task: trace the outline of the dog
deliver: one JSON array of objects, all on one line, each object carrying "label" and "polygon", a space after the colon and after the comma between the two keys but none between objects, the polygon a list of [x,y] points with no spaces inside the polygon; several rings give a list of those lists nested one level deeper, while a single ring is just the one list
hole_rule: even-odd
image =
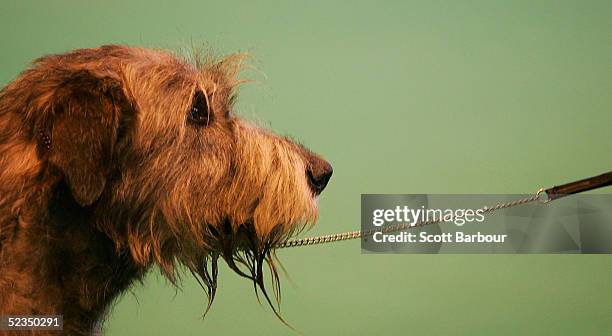
[{"label": "dog", "polygon": [[[39,58],[0,92],[0,315],[63,315],[63,334],[91,334],[96,332],[112,302],[155,265],[176,286],[178,266],[184,265],[198,280],[208,296],[207,312],[213,300],[217,286],[217,262],[220,256],[237,274],[252,280],[278,315],[264,284],[263,264],[270,268],[275,297],[280,291],[274,247],[315,222],[318,215],[318,198],[332,176],[332,166],[317,154],[286,137],[274,134],[237,116],[233,108],[238,86],[244,81],[238,78],[245,56],[181,58],[169,51],[111,45]],[[58,334],[54,331],[37,330],[38,334]]]}]

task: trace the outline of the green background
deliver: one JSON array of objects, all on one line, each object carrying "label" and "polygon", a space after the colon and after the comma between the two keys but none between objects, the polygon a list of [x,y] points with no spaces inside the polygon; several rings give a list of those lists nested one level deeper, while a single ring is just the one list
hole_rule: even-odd
[{"label": "green background", "polygon": [[[249,51],[256,69],[247,75],[257,80],[241,89],[239,113],[284,134],[289,134],[326,157],[334,165],[335,175],[322,197],[320,221],[309,235],[358,229],[360,193],[532,193],[535,189],[601,173],[612,168],[612,1],[345,1],[262,2],[248,1],[3,1],[0,5],[0,83],[7,84],[31,59],[46,54],[113,43],[176,49],[203,44],[221,53]],[[284,279],[282,312],[288,321],[305,335],[478,334],[610,335],[612,331],[612,258],[608,255],[361,255],[359,240],[322,246],[279,251],[294,284]],[[275,318],[268,307],[258,305],[250,283],[222,267],[219,277],[220,288],[212,310],[203,322],[199,317],[205,306],[205,294],[186,273],[180,290],[174,289],[155,271],[118,301],[105,327],[108,335],[284,335],[292,332]]]}]

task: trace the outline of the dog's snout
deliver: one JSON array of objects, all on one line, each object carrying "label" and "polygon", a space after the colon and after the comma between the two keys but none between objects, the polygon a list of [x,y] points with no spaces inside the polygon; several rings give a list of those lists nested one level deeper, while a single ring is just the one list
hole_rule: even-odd
[{"label": "dog's snout", "polygon": [[330,163],[322,159],[318,158],[313,158],[306,172],[307,177],[309,183],[312,190],[315,195],[319,195],[323,191],[327,185],[333,173],[333,169]]}]

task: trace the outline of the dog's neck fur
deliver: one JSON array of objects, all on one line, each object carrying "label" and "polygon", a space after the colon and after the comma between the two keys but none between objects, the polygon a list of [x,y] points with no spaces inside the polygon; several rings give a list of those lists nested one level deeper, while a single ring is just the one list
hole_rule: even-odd
[{"label": "dog's neck fur", "polygon": [[[80,207],[72,197],[65,183],[59,182],[48,192],[31,192],[25,201],[19,202],[20,208],[12,219],[1,217],[1,221],[9,220],[14,222],[11,226],[3,224],[3,228],[13,227],[15,232],[3,232],[0,236],[0,315],[15,314],[31,315],[48,314],[64,315],[64,334],[94,334],[113,300],[135,280],[142,278],[147,269],[135,265],[128,252],[117,250],[113,242],[104,234],[95,229],[91,222],[92,209]],[[40,222],[32,222],[31,218],[35,218]],[[47,198],[40,194],[48,194]]]}]

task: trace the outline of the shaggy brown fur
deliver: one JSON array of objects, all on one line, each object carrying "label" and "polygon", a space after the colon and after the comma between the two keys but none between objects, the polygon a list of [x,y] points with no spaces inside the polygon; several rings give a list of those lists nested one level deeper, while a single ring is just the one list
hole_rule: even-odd
[{"label": "shaggy brown fur", "polygon": [[236,55],[219,60],[207,59],[189,63],[166,51],[113,46],[99,48],[77,50],[66,54],[43,57],[0,92],[0,315],[63,314],[65,334],[90,334],[114,299],[155,265],[175,284],[178,264],[183,264],[194,274],[209,294],[209,308],[216,290],[217,260],[220,255],[234,271],[252,280],[270,302],[264,286],[262,265],[267,262],[272,272],[275,296],[279,293],[275,264],[273,260],[273,246],[316,220],[318,196],[331,176],[331,165],[300,145],[248,123],[234,115],[232,109],[242,56]]}]

